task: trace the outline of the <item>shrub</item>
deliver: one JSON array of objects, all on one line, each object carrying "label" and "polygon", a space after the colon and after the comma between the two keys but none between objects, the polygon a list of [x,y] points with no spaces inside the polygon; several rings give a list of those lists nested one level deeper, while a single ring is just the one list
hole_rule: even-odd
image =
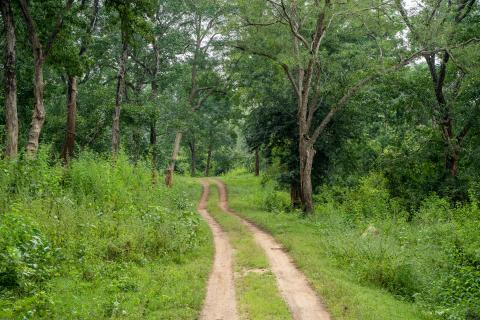
[{"label": "shrub", "polygon": [[291,206],[289,197],[286,193],[278,192],[274,190],[270,190],[270,191],[266,193],[263,199],[262,204],[262,209],[269,212],[275,212],[277,213],[282,212],[286,212],[291,211],[292,207]]},{"label": "shrub", "polygon": [[0,288],[13,290],[23,293],[33,294],[52,276],[56,269],[55,264],[58,258],[57,251],[53,248],[51,243],[38,231],[30,221],[16,213],[0,214]]}]

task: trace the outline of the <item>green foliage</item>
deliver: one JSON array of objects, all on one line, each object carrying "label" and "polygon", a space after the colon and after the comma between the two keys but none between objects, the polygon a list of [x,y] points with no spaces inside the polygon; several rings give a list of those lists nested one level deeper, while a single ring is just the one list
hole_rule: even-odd
[{"label": "green foliage", "polygon": [[[146,303],[141,299],[149,299],[144,282],[156,268],[178,268],[178,275],[185,278],[176,284],[179,290],[187,290],[190,284],[203,286],[207,277],[210,255],[204,251],[208,247],[204,230],[190,200],[197,196],[183,186],[172,189],[151,185],[151,170],[144,164],[131,165],[125,155],[121,154],[115,162],[92,153],[84,153],[68,167],[49,162],[46,149],[41,151],[41,156],[34,160],[20,159],[16,162],[0,161],[0,166],[5,174],[0,181],[1,190],[5,190],[6,196],[2,203],[0,221],[0,317],[27,318],[63,318],[75,310],[82,317],[108,318],[121,315],[123,311],[136,314],[142,311],[139,305],[122,303],[116,307],[99,310],[94,306],[77,309],[74,297],[78,295],[103,300],[110,295],[117,296],[133,295],[138,303]],[[185,302],[194,308],[183,316],[194,318],[200,306],[203,294],[201,290],[194,295],[189,295]],[[189,261],[205,261],[196,266],[202,270],[198,279],[193,281]],[[100,291],[94,293],[88,288],[100,283]],[[173,278],[163,280],[166,284],[175,286]],[[193,252],[201,252],[205,257],[200,260]],[[165,301],[161,308],[167,308],[173,301]],[[143,279],[137,273],[146,274]],[[155,308],[147,312],[158,312]]]},{"label": "green foliage", "polygon": [[58,262],[58,252],[39,230],[34,227],[33,223],[29,221],[19,213],[12,209],[12,212],[0,215],[0,288],[8,290],[13,290],[23,294],[35,294],[37,287],[42,288],[42,284],[46,281],[48,281],[56,269],[55,263]]},{"label": "green foliage", "polygon": [[[388,190],[388,181],[381,173],[373,173],[359,179],[359,184],[353,188],[339,185],[323,185],[316,196],[316,215],[307,218],[290,213],[271,216],[264,204],[264,199],[287,199],[289,194],[276,188],[273,184],[260,181],[244,174],[227,176],[231,192],[232,206],[260,225],[276,231],[281,239],[285,239],[288,249],[297,258],[300,265],[312,263],[312,268],[328,263],[332,264],[335,270],[344,270],[353,281],[365,287],[377,288],[387,291],[397,299],[417,305],[427,314],[440,319],[476,319],[480,300],[479,274],[480,269],[480,235],[477,231],[480,226],[480,212],[476,201],[453,206],[449,200],[434,194],[424,199],[418,209],[412,212],[391,196]],[[315,258],[302,251],[296,253],[296,249],[303,250],[302,245],[309,249]],[[248,213],[252,210],[259,210],[258,214]],[[274,208],[273,212],[281,213],[281,209]]]},{"label": "green foliage", "polygon": [[277,212],[275,213],[284,212],[288,212],[292,210],[289,197],[283,193],[279,193],[273,190],[265,194],[262,203],[262,209],[269,212]]}]

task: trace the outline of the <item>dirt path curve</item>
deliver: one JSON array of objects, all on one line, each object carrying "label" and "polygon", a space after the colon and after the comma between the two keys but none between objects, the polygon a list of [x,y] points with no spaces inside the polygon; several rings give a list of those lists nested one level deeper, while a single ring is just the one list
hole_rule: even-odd
[{"label": "dirt path curve", "polygon": [[256,241],[264,250],[270,263],[272,270],[276,277],[278,287],[291,312],[293,319],[298,320],[327,320],[331,319],[329,313],[326,311],[319,298],[309,284],[305,276],[296,267],[292,262],[290,258],[282,249],[281,245],[269,234],[263,231],[253,224],[241,217],[229,208],[227,192],[225,184],[219,180],[215,180],[219,190],[220,198],[219,206],[223,211],[238,216],[252,233]]},{"label": "dirt path curve", "polygon": [[222,230],[220,226],[210,215],[206,209],[209,192],[209,184],[206,180],[201,180],[203,187],[203,192],[202,197],[197,207],[198,211],[207,222],[212,232],[214,238],[215,252],[213,267],[208,281],[207,292],[202,312],[199,319],[204,320],[238,320],[236,305],[233,266],[233,256],[231,247],[226,233]]}]

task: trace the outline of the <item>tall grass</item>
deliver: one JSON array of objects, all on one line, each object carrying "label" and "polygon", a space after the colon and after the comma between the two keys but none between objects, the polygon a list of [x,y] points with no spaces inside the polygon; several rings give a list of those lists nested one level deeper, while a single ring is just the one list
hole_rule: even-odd
[{"label": "tall grass", "polygon": [[[3,196],[0,202],[0,318],[69,318],[77,312],[77,318],[112,318],[136,314],[149,314],[145,310],[148,298],[142,288],[143,283],[135,278],[143,274],[148,278],[151,272],[162,272],[157,268],[169,264],[181,264],[193,259],[190,255],[197,249],[208,250],[207,236],[200,223],[191,201],[196,190],[187,189],[185,185],[171,189],[152,185],[150,169],[142,163],[135,165],[130,164],[125,156],[121,155],[114,164],[107,158],[90,153],[84,153],[68,167],[49,162],[48,150],[43,150],[36,160],[0,161],[0,191]],[[79,311],[75,305],[75,294],[106,301]],[[124,293],[137,295],[140,300],[136,306],[125,306],[123,310],[118,298]],[[206,276],[209,258],[207,253],[204,270],[199,265],[199,280]],[[201,302],[202,292],[195,298],[196,308]],[[106,287],[95,293],[94,286],[100,284]],[[84,292],[75,286],[89,287]],[[196,316],[196,310],[192,310],[191,319]]]}]

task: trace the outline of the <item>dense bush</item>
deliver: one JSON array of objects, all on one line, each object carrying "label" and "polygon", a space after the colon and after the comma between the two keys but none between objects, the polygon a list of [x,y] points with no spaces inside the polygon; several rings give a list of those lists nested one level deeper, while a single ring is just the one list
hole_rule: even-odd
[{"label": "dense bush", "polygon": [[360,281],[386,289],[401,299],[418,302],[434,314],[446,319],[475,319],[479,317],[478,308],[480,303],[480,236],[478,231],[480,226],[480,213],[476,202],[454,205],[449,201],[434,194],[424,199],[418,210],[410,211],[389,195],[386,179],[379,174],[372,174],[360,180],[360,184],[356,188],[333,187],[324,186],[317,197],[318,205],[314,219],[323,228],[329,243],[330,254],[335,258],[339,266],[348,266],[357,276]]},{"label": "dense bush", "polygon": [[192,251],[199,243],[198,231],[199,219],[185,193],[179,188],[168,189],[162,186],[152,186],[149,167],[142,164],[132,165],[122,154],[114,164],[109,159],[85,152],[67,168],[49,161],[48,151],[43,150],[35,161],[22,159],[15,162],[0,161],[0,190],[3,196],[0,205],[0,318],[30,318],[41,317],[52,318],[55,308],[49,297],[55,279],[76,279],[80,281],[93,282],[108,278],[114,283],[120,282],[117,290],[136,290],[128,280],[125,286],[122,279],[136,266],[140,267],[158,259],[180,261],[183,255]]}]

